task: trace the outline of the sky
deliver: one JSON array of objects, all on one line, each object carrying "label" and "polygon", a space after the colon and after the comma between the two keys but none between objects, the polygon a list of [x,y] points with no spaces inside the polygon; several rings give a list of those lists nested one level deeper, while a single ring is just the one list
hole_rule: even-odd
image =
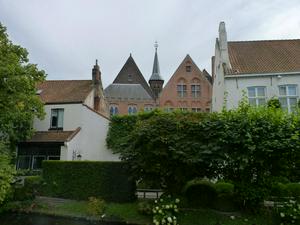
[{"label": "sky", "polygon": [[294,0],[221,0],[208,1],[204,0],[81,0],[53,0],[49,1],[33,0],[0,0],[0,22],[6,27],[10,39],[28,50],[30,62],[38,65],[38,68],[45,70],[48,80],[91,79],[91,71],[96,59],[98,59],[102,75],[102,79],[104,87],[108,86],[113,81],[131,53],[134,59],[147,81],[151,75],[154,56],[154,42],[159,41],[158,53],[161,75],[166,83],[175,71],[186,55],[189,54],[201,70],[211,71],[211,58],[214,54],[215,41],[218,35],[218,28],[220,21],[225,21],[228,41],[237,41],[273,39],[300,39],[300,0]]}]

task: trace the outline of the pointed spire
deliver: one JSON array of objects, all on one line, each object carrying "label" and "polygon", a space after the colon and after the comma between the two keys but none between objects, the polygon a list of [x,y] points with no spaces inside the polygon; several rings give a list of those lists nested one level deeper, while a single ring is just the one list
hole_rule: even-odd
[{"label": "pointed spire", "polygon": [[158,45],[157,40],[154,45],[155,49],[155,53],[153,67],[152,74],[149,80],[149,81],[152,80],[163,80],[160,75],[160,71],[158,58],[157,51]]}]

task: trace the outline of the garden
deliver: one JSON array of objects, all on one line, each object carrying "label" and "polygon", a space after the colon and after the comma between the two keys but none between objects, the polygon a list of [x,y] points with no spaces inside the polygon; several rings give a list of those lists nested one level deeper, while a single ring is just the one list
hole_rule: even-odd
[{"label": "garden", "polygon": [[[111,121],[106,145],[115,153],[119,154],[122,162],[60,161],[44,161],[42,174],[26,177],[23,185],[13,184],[15,174],[12,167],[4,163],[0,164],[3,186],[0,197],[2,209],[23,212],[32,212],[52,215],[73,217],[101,221],[116,221],[131,224],[180,224],[184,225],[225,224],[299,224],[300,210],[299,201],[300,197],[299,170],[300,156],[299,152],[300,117],[298,112],[289,114],[277,107],[269,107],[253,108],[242,102],[238,109],[216,113],[204,113],[178,112],[166,113],[156,110],[151,112],[128,116],[114,116]],[[136,191],[140,189],[159,189],[164,192],[159,199],[137,199]],[[52,198],[63,199],[58,203],[52,203]],[[6,162],[8,158],[2,154],[2,160]],[[46,196],[51,200],[46,200],[38,196]]]}]

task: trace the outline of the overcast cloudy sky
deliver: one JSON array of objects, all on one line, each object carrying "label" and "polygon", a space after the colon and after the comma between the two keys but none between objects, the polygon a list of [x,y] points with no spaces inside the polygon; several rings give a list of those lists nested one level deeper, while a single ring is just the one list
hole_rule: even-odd
[{"label": "overcast cloudy sky", "polygon": [[153,45],[156,39],[159,44],[159,57],[161,73],[165,80],[169,79],[185,56],[189,53],[201,70],[205,68],[210,72],[210,59],[214,52],[214,47],[219,21],[225,21],[229,40],[248,40],[300,38],[300,0],[232,0],[228,1],[180,0],[80,0],[53,0],[49,1],[33,0],[0,0],[0,22],[6,26],[11,40],[15,43],[22,45],[29,51],[31,62],[38,64],[39,68],[44,69],[48,75],[47,79],[91,79],[91,70],[96,58],[99,59],[104,87],[111,83],[131,53],[147,81],[151,74],[154,54]]}]

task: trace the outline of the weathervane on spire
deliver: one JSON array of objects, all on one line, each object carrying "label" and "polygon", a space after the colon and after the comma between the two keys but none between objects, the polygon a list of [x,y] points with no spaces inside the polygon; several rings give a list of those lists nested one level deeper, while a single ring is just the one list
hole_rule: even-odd
[{"label": "weathervane on spire", "polygon": [[155,47],[155,51],[157,51],[158,46],[158,42],[156,40],[154,46]]}]

